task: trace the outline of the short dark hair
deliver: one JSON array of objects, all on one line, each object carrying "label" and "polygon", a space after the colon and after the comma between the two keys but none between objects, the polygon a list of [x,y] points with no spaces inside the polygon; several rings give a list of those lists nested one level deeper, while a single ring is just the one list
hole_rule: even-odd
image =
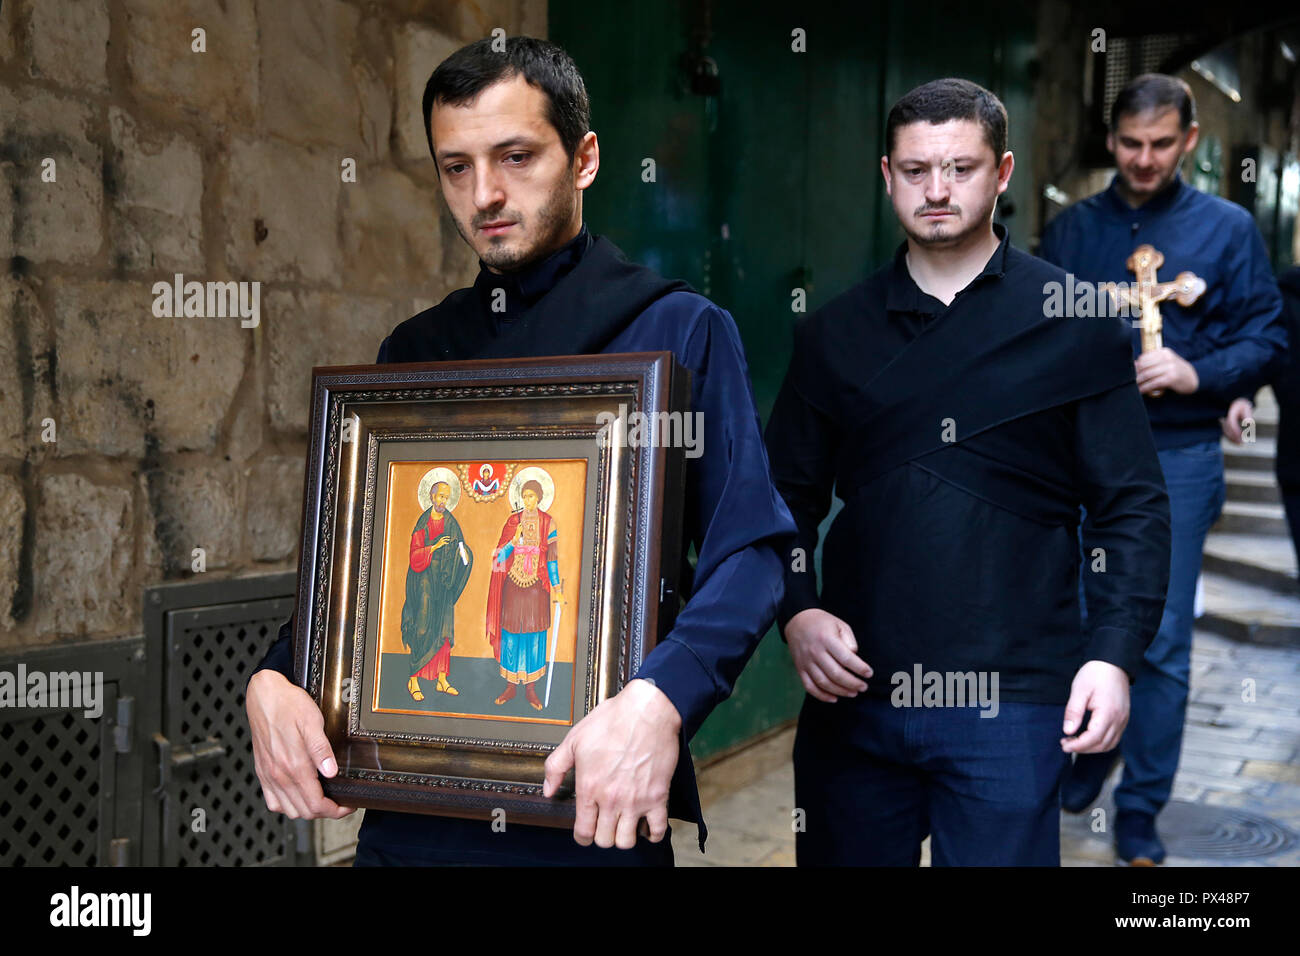
[{"label": "short dark hair", "polygon": [[1117,131],[1120,118],[1153,110],[1161,112],[1169,108],[1177,108],[1181,132],[1187,132],[1197,116],[1193,94],[1188,84],[1177,77],[1155,73],[1138,75],[1122,88],[1111,105],[1110,132]]},{"label": "short dark hair", "polygon": [[493,50],[494,38],[484,38],[459,49],[437,66],[427,82],[423,96],[423,116],[426,136],[432,156],[434,152],[430,123],[433,104],[457,106],[469,103],[491,84],[520,75],[531,85],[540,89],[548,97],[547,118],[557,132],[571,161],[578,145],[590,129],[590,104],[583,79],[571,57],[558,45],[534,37],[517,36],[504,39],[505,52]]},{"label": "short dark hair", "polygon": [[952,120],[971,120],[979,123],[992,150],[996,161],[1000,161],[1006,151],[1008,119],[1006,110],[1001,101],[992,92],[973,82],[958,78],[945,78],[928,82],[909,91],[893,105],[888,115],[886,127],[887,155],[893,154],[898,128],[920,122],[926,122],[937,125]]}]

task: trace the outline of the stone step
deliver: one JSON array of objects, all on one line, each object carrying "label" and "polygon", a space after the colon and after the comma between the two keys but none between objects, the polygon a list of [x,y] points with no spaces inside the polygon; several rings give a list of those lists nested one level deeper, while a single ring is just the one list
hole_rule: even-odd
[{"label": "stone step", "polygon": [[1223,448],[1225,469],[1233,469],[1272,473],[1274,469],[1274,461],[1276,453],[1276,438],[1257,436],[1257,441],[1238,444],[1223,440]]},{"label": "stone step", "polygon": [[1261,393],[1259,397],[1260,399],[1255,406],[1254,416],[1257,421],[1276,424],[1279,419],[1279,407],[1272,398]]},{"label": "stone step", "polygon": [[1225,469],[1225,480],[1227,487],[1227,500],[1233,502],[1254,502],[1276,504],[1281,504],[1281,495],[1273,471],[1264,471]]},{"label": "stone step", "polygon": [[1235,534],[1213,531],[1207,536],[1203,561],[1203,572],[1220,574],[1238,581],[1268,588],[1283,595],[1296,593],[1296,553],[1288,536]]},{"label": "stone step", "polygon": [[1213,530],[1230,534],[1289,535],[1289,527],[1282,505],[1258,502],[1227,500]]},{"label": "stone step", "polygon": [[1269,645],[1300,646],[1300,592],[1282,594],[1270,587],[1252,584],[1214,572],[1204,572],[1201,578],[1204,612],[1197,622],[1197,627],[1237,641]]}]

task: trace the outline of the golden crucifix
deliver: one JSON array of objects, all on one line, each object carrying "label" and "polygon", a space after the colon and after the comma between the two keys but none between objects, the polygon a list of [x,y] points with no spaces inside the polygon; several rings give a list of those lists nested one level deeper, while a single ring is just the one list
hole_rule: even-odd
[{"label": "golden crucifix", "polygon": [[1171,282],[1157,282],[1157,271],[1165,262],[1163,254],[1150,244],[1143,244],[1132,253],[1125,264],[1137,279],[1136,286],[1108,283],[1104,286],[1117,304],[1139,313],[1143,353],[1162,348],[1162,319],[1158,303],[1170,299],[1185,307],[1192,305],[1207,289],[1206,281],[1189,271],[1180,272]]},{"label": "golden crucifix", "polygon": [[[1158,304],[1171,298],[1181,306],[1190,307],[1207,289],[1206,281],[1189,271],[1180,272],[1171,282],[1157,282],[1157,271],[1164,263],[1165,259],[1162,253],[1150,244],[1143,244],[1134,250],[1126,262],[1128,269],[1136,275],[1137,283],[1127,285],[1108,283],[1104,285],[1115,303],[1139,314],[1142,353],[1162,349],[1162,318]],[[1163,393],[1163,389],[1157,389],[1150,394],[1157,397]]]}]

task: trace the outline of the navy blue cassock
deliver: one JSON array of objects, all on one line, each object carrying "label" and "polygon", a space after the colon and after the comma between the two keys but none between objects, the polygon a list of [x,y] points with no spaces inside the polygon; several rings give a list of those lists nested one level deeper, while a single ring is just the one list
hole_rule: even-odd
[{"label": "navy blue cassock", "polygon": [[[592,236],[584,226],[579,236],[551,256],[516,273],[495,274],[482,267],[474,286],[451,293],[443,303],[402,323],[381,343],[377,363],[497,357],[670,350],[692,373],[692,411],[702,413],[702,455],[687,460],[683,547],[695,546],[697,559],[691,580],[681,586],[687,600],[667,637],[649,652],[635,677],[652,679],[682,715],[680,754],[671,789],[669,815],[698,824],[701,851],[707,837],[687,743],[714,707],[730,695],[735,681],[774,618],[783,590],[783,554],[796,529],[792,517],[773,485],[741,341],[732,316],[682,283],[670,281],[626,260],[608,240]],[[642,837],[633,851],[579,846],[568,829],[508,824],[505,832],[492,832],[491,822],[373,810],[368,810],[359,836],[358,863],[431,864],[673,864],[668,838],[655,845]],[[272,667],[291,679],[293,618],[289,620],[258,669]],[[494,311],[488,303],[500,303],[503,288],[505,312]]]}]

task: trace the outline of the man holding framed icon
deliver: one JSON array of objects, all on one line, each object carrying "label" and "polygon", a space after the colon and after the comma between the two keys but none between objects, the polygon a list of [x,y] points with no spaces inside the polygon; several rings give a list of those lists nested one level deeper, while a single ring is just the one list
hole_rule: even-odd
[{"label": "man holding framed icon", "polygon": [[[731,316],[687,287],[627,261],[612,243],[590,234],[582,220],[582,193],[595,179],[600,157],[582,78],[566,53],[546,41],[516,36],[498,53],[488,38],[457,51],[434,71],[424,95],[425,125],[444,197],[461,234],[482,261],[476,283],[395,328],[379,350],[379,363],[669,351],[691,372],[691,406],[703,423],[703,453],[686,464],[683,545],[694,544],[698,559],[673,629],[647,655],[635,677],[579,720],[546,761],[544,795],[554,796],[567,770],[575,770],[576,817],[573,831],[511,823],[501,832],[486,821],[369,810],[361,830],[357,864],[672,864],[668,815],[699,821],[701,849],[706,838],[687,742],[714,707],[729,695],[736,678],[774,618],[782,587],[781,552],[795,525],[773,487],[742,347]],[[269,807],[295,817],[340,817],[352,811],[325,798],[318,776],[339,772],[313,698],[290,681],[292,619],[248,686],[247,705],[258,772]]]}]

